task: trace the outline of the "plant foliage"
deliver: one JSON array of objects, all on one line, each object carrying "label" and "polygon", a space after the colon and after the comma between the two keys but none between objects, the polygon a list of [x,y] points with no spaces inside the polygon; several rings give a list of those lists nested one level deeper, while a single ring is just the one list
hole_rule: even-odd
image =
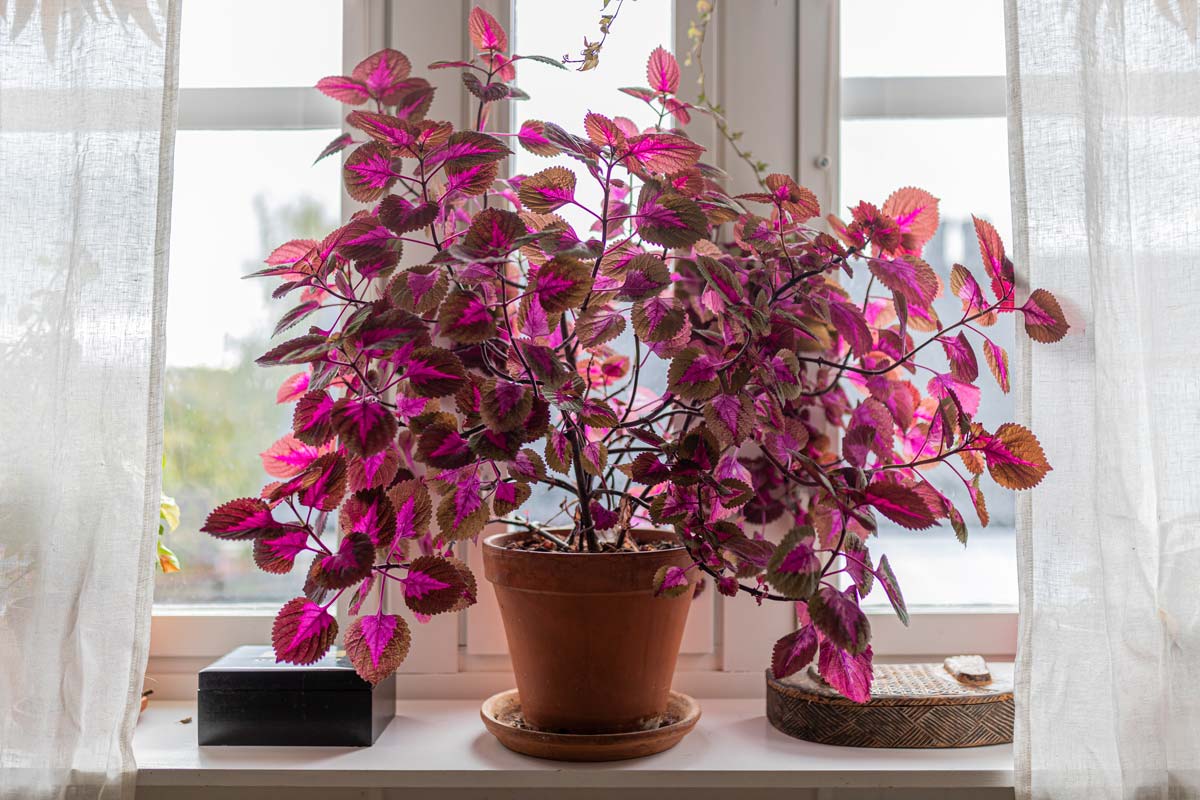
[{"label": "plant foliage", "polygon": [[[952,469],[969,489],[982,525],[988,522],[978,479],[985,470],[1003,487],[1026,490],[1051,469],[1033,433],[1011,422],[992,432],[976,421],[981,344],[989,373],[1008,391],[1007,355],[986,333],[1001,315],[1020,313],[1033,340],[1056,341],[1068,328],[1058,301],[1041,289],[1018,305],[1011,262],[991,225],[975,221],[987,279],[955,265],[948,289],[962,301],[961,315],[941,320],[932,304],[945,288],[921,252],[938,227],[938,199],[914,187],[824,218],[814,194],[784,174],[767,174],[755,192],[734,195],[683,128],[695,107],[677,98],[680,66],[660,47],[647,60],[647,86],[622,90],[648,103],[660,122],[648,129],[594,111],[574,125],[529,120],[513,135],[488,130],[489,110],[518,91],[511,85],[520,61],[549,59],[509,54],[507,35],[496,20],[477,8],[469,17],[473,59],[432,64],[432,69],[456,69],[478,105],[474,130],[427,117],[435,89],[396,50],[377,52],[348,75],[322,79],[317,88],[351,107],[350,131],[326,150],[345,150],[345,188],[367,206],[321,240],[288,241],[272,253],[260,274],[280,281],[274,296],[289,299],[279,330],[295,330],[258,362],[296,366],[276,399],[294,405],[294,430],[262,453],[271,482],[258,498],[238,498],[212,511],[203,530],[223,539],[253,540],[255,562],[268,572],[306,571],[305,591],[282,608],[273,635],[279,659],[306,664],[322,656],[337,635],[331,604],[348,591],[352,615],[345,646],[360,674],[376,682],[396,668],[410,648],[409,626],[382,610],[382,587],[392,582],[418,620],[472,604],[477,582],[452,549],[493,521],[520,523],[558,548],[635,547],[627,531],[638,526],[672,527],[720,592],[798,603],[802,627],[775,645],[775,674],[795,672],[815,657],[826,680],[852,699],[866,700],[870,683],[870,627],[859,601],[878,584],[906,620],[899,584],[885,557],[873,562],[868,547],[880,516],[915,531],[948,524],[965,538],[963,515],[924,475],[931,466]],[[516,514],[533,493],[550,487],[569,491],[575,528],[566,542]],[[515,146],[558,161],[533,175],[504,178],[500,169]],[[571,160],[602,190],[599,206],[580,204]],[[651,392],[639,376],[653,358],[667,362],[667,391]],[[689,586],[685,569],[656,575],[654,591],[669,596]],[[860,269],[872,276],[866,297],[851,298],[838,282]],[[917,362],[936,347],[949,358],[944,374]],[[579,230],[556,211],[583,208],[593,224]],[[336,546],[320,534],[335,511],[342,536]],[[762,534],[769,523],[791,530],[777,545]],[[633,342],[625,353],[613,349],[621,336]]]}]

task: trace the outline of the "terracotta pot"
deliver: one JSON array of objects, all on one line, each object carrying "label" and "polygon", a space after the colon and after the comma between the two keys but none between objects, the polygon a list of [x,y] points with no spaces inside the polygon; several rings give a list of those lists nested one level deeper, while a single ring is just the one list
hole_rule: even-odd
[{"label": "terracotta pot", "polygon": [[[484,575],[494,585],[504,624],[524,717],[529,725],[547,731],[586,734],[625,732],[655,727],[667,708],[674,669],[693,592],[672,598],[653,596],[652,577],[662,565],[685,567],[692,563],[684,548],[641,552],[597,553],[535,552],[505,549],[502,543],[527,535],[519,532],[491,536],[483,543]],[[640,541],[671,539],[670,533],[641,531],[632,534]]]}]

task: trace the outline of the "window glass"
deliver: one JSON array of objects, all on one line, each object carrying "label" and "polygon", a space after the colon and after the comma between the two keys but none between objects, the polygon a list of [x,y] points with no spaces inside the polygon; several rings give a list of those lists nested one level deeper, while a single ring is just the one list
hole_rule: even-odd
[{"label": "window glass", "polygon": [[[880,205],[894,189],[918,185],[940,198],[941,227],[924,255],[947,285],[951,265],[961,262],[977,275],[984,275],[971,219],[972,213],[991,222],[1011,249],[1011,215],[1007,155],[1007,126],[1004,117],[908,119],[900,107],[893,116],[841,120],[840,205],[844,208],[862,199]],[[859,78],[978,76],[1004,73],[1002,4],[997,0],[975,2],[843,0],[841,8],[842,77]],[[888,554],[909,606],[982,605],[1014,605],[1017,599],[1014,535],[1015,496],[984,477],[984,492],[991,518],[988,528],[980,527],[962,483],[947,467],[939,467],[926,475],[962,512],[970,533],[965,551],[948,526],[913,533],[882,520],[878,552]],[[1002,392],[988,372],[975,334],[968,332],[980,358],[982,398],[977,419],[990,428],[1014,419],[1013,397]],[[982,330],[1013,357],[1013,317],[1005,315],[996,325]],[[943,298],[936,308],[942,320],[958,320],[962,306],[956,298]],[[922,351],[921,362],[941,372],[949,368],[937,346]],[[883,592],[872,592],[865,604],[888,605]],[[867,279],[859,274],[851,287],[860,298]],[[903,42],[902,57],[880,42]]]},{"label": "window glass", "polygon": [[180,87],[214,87],[313,86],[322,76],[342,74],[342,3],[326,0],[201,0],[184,3],[181,24]]},{"label": "window glass", "polygon": [[277,388],[296,368],[261,368],[253,360],[270,348],[272,326],[288,303],[269,298],[277,282],[270,279],[243,280],[243,276],[262,267],[263,258],[274,246],[293,238],[319,238],[336,225],[340,203],[339,163],[335,157],[307,167],[338,131],[179,131],[176,142],[168,302],[165,392],[164,493],[175,497],[181,509],[181,527],[165,538],[184,566],[181,572],[157,576],[157,602],[259,602],[283,600],[295,596],[304,578],[300,571],[284,578],[257,570],[244,542],[222,542],[198,531],[210,509],[235,497],[257,496],[268,479],[258,454],[290,429],[290,405],[273,405]]},{"label": "window glass", "polygon": [[998,0],[843,0],[840,10],[841,46],[841,77],[956,76],[1005,75],[1004,19],[1003,3]]}]

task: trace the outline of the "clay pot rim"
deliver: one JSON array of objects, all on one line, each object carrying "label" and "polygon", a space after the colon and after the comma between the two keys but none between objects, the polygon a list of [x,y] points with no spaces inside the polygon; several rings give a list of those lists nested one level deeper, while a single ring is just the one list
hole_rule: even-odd
[{"label": "clay pot rim", "polygon": [[[636,534],[659,534],[664,538],[676,541],[676,546],[665,549],[638,551],[627,551],[605,552],[546,550],[527,550],[503,547],[497,542],[505,538],[526,535],[528,531],[516,530],[492,534],[483,539],[482,545],[484,549],[492,549],[501,553],[514,554],[521,556],[538,557],[550,556],[562,558],[581,557],[618,557],[633,558],[668,554],[688,550],[673,531],[650,528],[633,528],[630,532]],[[550,533],[570,535],[571,529],[565,528],[549,528]]]}]

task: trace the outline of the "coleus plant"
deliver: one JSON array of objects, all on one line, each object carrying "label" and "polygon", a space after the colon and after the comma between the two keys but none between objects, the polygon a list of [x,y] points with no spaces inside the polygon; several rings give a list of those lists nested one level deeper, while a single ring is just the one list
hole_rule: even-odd
[{"label": "coleus plant", "polygon": [[[1005,489],[1030,489],[1051,469],[1033,433],[1012,422],[990,431],[974,419],[980,397],[978,345],[993,379],[1009,390],[1008,356],[986,333],[1002,316],[1020,314],[1031,339],[1058,341],[1069,327],[1056,300],[1041,289],[1017,305],[1012,264],[991,224],[975,219],[987,288],[961,264],[950,270],[949,291],[961,301],[961,316],[940,320],[933,303],[946,287],[920,254],[938,226],[937,198],[913,187],[850,209],[848,221],[822,216],[815,195],[784,174],[769,174],[759,192],[734,194],[682,129],[695,108],[678,97],[680,66],[662,47],[649,56],[646,86],[622,90],[647,103],[658,123],[643,130],[628,119],[589,112],[575,133],[552,121],[525,121],[516,133],[488,130],[489,113],[500,101],[524,96],[512,83],[521,61],[558,62],[510,53],[505,32],[488,13],[476,8],[468,18],[474,58],[429,65],[456,69],[478,105],[472,130],[428,118],[434,88],[394,49],[369,56],[350,76],[324,78],[317,88],[349,106],[348,128],[321,156],[349,149],[343,171],[347,192],[366,206],[322,240],[289,241],[271,253],[259,274],[281,280],[274,296],[298,298],[276,326],[277,335],[309,319],[311,327],[261,356],[259,364],[303,366],[281,386],[276,401],[294,404],[294,429],[261,454],[273,482],[258,497],[233,500],[212,511],[203,530],[223,539],[252,540],[255,563],[268,572],[287,573],[302,555],[308,560],[304,594],[283,605],[272,637],[279,660],[302,664],[321,658],[336,638],[335,599],[350,592],[345,649],[360,674],[374,683],[394,670],[409,649],[410,631],[401,616],[384,613],[382,586],[394,582],[417,618],[464,608],[475,600],[476,580],[453,550],[493,521],[521,525],[550,548],[594,551],[638,547],[627,533],[637,526],[672,527],[693,558],[691,567],[660,570],[653,590],[666,595],[687,591],[691,570],[707,572],[721,593],[798,603],[800,626],[774,646],[773,671],[783,677],[817,659],[821,676],[852,700],[868,699],[871,673],[870,628],[859,601],[877,585],[906,622],[903,595],[885,554],[874,560],[869,546],[880,515],[912,531],[947,523],[965,541],[964,515],[925,476],[932,467],[951,471],[965,484],[981,526],[989,521],[979,479],[985,471]],[[518,513],[535,489],[565,490],[572,532],[560,535]],[[500,167],[516,146],[557,162],[530,176],[503,177]],[[865,297],[852,299],[838,281],[859,269],[871,275]],[[598,206],[583,202],[569,160],[601,191]],[[936,347],[946,354],[948,372],[921,365],[917,356]],[[651,392],[642,375],[665,363],[666,392]],[[325,520],[337,512],[338,544],[322,539]],[[570,207],[589,221],[581,230],[555,212]],[[788,531],[777,544],[764,535],[768,524]]]}]

